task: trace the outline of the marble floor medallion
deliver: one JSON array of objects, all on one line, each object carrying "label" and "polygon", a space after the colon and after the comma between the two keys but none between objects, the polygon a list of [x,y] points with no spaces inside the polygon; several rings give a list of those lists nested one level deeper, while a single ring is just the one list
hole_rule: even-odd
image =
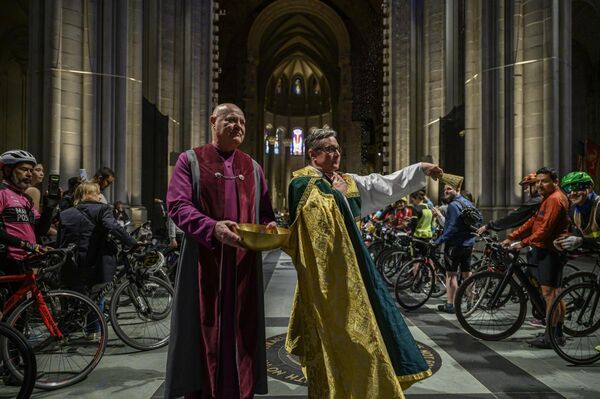
[{"label": "marble floor medallion", "polygon": [[[288,353],[285,349],[285,342],[286,334],[281,334],[270,337],[266,340],[267,358],[267,372],[269,377],[292,384],[306,386],[306,380],[303,374],[297,357]],[[441,367],[442,361],[440,355],[432,348],[417,341],[417,344],[434,375]]]}]

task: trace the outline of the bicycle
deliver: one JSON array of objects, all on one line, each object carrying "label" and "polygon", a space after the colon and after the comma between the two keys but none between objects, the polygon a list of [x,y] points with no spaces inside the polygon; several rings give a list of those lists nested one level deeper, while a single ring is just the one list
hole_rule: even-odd
[{"label": "bicycle", "polygon": [[[38,284],[37,281],[58,270],[67,260],[75,248],[71,246],[66,249],[56,249],[27,259],[23,262],[25,273],[17,275],[0,276],[0,283],[21,282],[21,287],[6,300],[2,310],[6,323],[23,334],[35,353],[37,368],[37,379],[34,387],[50,390],[60,388],[74,384],[82,380],[97,366],[105,351],[107,340],[107,327],[102,314],[96,304],[80,293],[67,290],[47,290],[44,284]],[[25,376],[18,363],[7,361],[5,365],[14,376],[21,381]],[[7,345],[2,345],[1,351],[4,359],[10,359]],[[37,275],[33,270],[38,270]]]},{"label": "bicycle", "polygon": [[532,268],[537,268],[537,265],[528,264],[519,259],[518,251],[505,249],[499,243],[491,244],[497,257],[506,268],[503,272],[495,271],[484,271],[473,275],[466,279],[456,292],[455,301],[455,309],[457,318],[462,327],[471,335],[482,340],[499,340],[507,338],[516,332],[524,322],[527,312],[527,302],[531,302],[533,317],[540,319],[545,319],[546,304],[539,291],[537,281],[533,276],[529,276],[523,269]]},{"label": "bicycle", "polygon": [[[115,332],[122,341],[133,348],[144,351],[159,348],[168,344],[170,333],[170,315],[174,293],[172,285],[164,279],[154,276],[157,269],[162,268],[164,261],[164,257],[159,251],[154,251],[138,254],[131,250],[120,249],[118,257],[123,263],[123,267],[115,274],[112,280],[96,293],[90,295],[94,301],[99,302],[105,298],[114,287],[114,291],[111,296],[108,317]],[[150,262],[147,257],[152,257]]]},{"label": "bicycle", "polygon": [[415,310],[425,304],[430,297],[440,297],[446,292],[445,285],[445,268],[438,258],[436,251],[437,247],[430,244],[429,242],[412,237],[412,245],[414,250],[421,255],[407,262],[400,266],[394,289],[395,296],[400,306],[407,310]]},{"label": "bicycle", "polygon": [[18,331],[7,324],[0,322],[0,348],[6,348],[1,353],[0,359],[3,366],[9,363],[18,365],[20,372],[23,378],[17,381],[21,384],[13,387],[6,384],[0,388],[0,397],[14,397],[18,399],[25,399],[30,397],[35,385],[36,375],[37,372],[35,355],[31,347],[23,335]]},{"label": "bicycle", "polygon": [[[572,285],[563,290],[556,298],[550,307],[549,314],[549,320],[557,320],[562,300],[567,307],[562,330],[563,335],[559,337],[555,328],[548,329],[550,341],[554,350],[559,356],[570,363],[577,365],[588,365],[600,360],[600,353],[596,348],[600,343],[600,271],[593,281],[585,280],[577,284]],[[599,264],[597,259],[596,266]]]}]

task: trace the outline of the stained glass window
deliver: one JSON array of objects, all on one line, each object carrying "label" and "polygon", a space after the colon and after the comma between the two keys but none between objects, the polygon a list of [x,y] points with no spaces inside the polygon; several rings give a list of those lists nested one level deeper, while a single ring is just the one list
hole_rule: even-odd
[{"label": "stained glass window", "polygon": [[296,78],[294,81],[294,85],[293,89],[295,94],[297,95],[301,95],[302,93],[302,83],[300,78]]},{"label": "stained glass window", "polygon": [[292,132],[293,133],[292,138],[291,154],[294,155],[303,155],[304,153],[303,131],[299,128],[295,128]]}]

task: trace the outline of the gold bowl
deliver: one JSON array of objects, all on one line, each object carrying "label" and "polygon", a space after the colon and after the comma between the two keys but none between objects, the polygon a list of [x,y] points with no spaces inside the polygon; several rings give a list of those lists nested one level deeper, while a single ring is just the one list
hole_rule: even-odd
[{"label": "gold bowl", "polygon": [[277,232],[267,230],[266,225],[250,224],[238,224],[238,234],[242,239],[241,244],[248,249],[256,251],[262,251],[274,249],[281,247],[288,237],[290,233],[288,229],[277,227]]}]

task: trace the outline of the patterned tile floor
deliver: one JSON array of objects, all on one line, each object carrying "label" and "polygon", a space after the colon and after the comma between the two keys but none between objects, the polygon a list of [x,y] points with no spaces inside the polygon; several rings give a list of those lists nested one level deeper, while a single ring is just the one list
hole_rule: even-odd
[{"label": "patterned tile floor", "polygon": [[[600,364],[587,367],[574,367],[566,365],[553,351],[534,350],[528,347],[525,340],[540,330],[525,327],[508,340],[497,342],[484,342],[476,340],[461,330],[454,315],[439,314],[434,310],[439,302],[431,302],[427,307],[405,315],[409,328],[420,345],[435,372],[432,377],[413,386],[407,393],[407,398],[428,399],[492,399],[552,399],[556,398],[579,399],[600,398]],[[141,354],[123,346],[117,339],[112,339],[106,354],[97,369],[84,381],[72,387],[52,392],[35,392],[33,398],[107,398],[139,399],[162,398],[166,348]],[[273,399],[277,398],[294,399],[306,398],[307,391],[296,361],[283,350],[283,337],[286,331],[289,312],[295,285],[295,271],[289,257],[278,250],[264,254],[265,303],[269,368],[269,394],[261,397]]]}]

